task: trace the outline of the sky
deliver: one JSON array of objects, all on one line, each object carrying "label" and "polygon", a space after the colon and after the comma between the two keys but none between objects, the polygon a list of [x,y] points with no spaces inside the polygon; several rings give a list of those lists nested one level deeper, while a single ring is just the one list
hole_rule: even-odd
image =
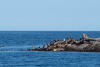
[{"label": "sky", "polygon": [[0,0],[0,31],[100,31],[100,0]]}]

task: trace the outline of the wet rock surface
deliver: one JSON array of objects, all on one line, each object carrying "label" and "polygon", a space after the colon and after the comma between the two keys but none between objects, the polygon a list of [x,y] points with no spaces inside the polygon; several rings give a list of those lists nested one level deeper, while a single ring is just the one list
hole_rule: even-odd
[{"label": "wet rock surface", "polygon": [[71,36],[70,36],[68,40],[65,39],[65,38],[62,40],[57,40],[59,39],[54,40],[51,42],[45,45],[41,48],[40,47],[38,48],[34,48],[32,45],[32,49],[26,49],[29,51],[76,51],[89,52],[100,52],[100,39],[98,38],[88,38],[86,34],[84,34],[83,33],[82,38],[79,39],[81,40],[73,40]]}]

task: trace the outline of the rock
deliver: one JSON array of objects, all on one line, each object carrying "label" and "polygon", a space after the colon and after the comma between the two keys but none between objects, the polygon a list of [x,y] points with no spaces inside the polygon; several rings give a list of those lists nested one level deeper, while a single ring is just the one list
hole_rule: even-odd
[{"label": "rock", "polygon": [[54,40],[52,43],[44,45],[43,48],[38,47],[40,48],[34,48],[32,45],[32,49],[28,49],[28,51],[80,51],[93,52],[100,52],[100,43],[99,39],[95,38],[96,39],[90,38],[89,39],[85,33],[84,35],[83,33],[82,38],[79,39],[81,40],[72,40],[72,36],[70,36],[68,40],[65,40],[65,37],[63,40],[59,41],[57,40],[59,39]]}]

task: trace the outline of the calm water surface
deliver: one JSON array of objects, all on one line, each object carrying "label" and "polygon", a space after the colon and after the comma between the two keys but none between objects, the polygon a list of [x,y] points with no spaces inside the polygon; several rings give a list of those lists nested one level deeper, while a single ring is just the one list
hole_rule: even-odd
[{"label": "calm water surface", "polygon": [[83,32],[84,33],[88,33],[86,34],[90,37],[100,37],[100,32],[98,31],[75,31],[77,32],[73,31],[36,31],[38,32],[34,31],[22,31],[24,32],[18,31],[20,32],[16,31],[12,31],[14,32],[8,31],[10,32],[6,31],[1,31],[0,34],[0,47],[1,45],[0,52],[0,67],[100,67],[100,53],[98,52],[89,52],[91,53],[85,52],[54,52],[50,51],[52,52],[39,51],[41,52],[37,51],[30,52],[25,50],[28,48],[31,48],[33,44],[36,47],[40,46],[41,47],[45,44],[57,38],[60,40],[64,38],[62,37],[66,37],[67,40],[68,38],[68,36],[72,35],[73,39],[80,39],[80,38]]}]

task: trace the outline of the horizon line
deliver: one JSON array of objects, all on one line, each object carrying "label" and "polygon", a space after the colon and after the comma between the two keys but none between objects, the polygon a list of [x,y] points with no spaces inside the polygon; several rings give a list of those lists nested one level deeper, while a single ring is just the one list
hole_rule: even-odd
[{"label": "horizon line", "polygon": [[100,30],[0,30],[1,31],[100,31]]}]

